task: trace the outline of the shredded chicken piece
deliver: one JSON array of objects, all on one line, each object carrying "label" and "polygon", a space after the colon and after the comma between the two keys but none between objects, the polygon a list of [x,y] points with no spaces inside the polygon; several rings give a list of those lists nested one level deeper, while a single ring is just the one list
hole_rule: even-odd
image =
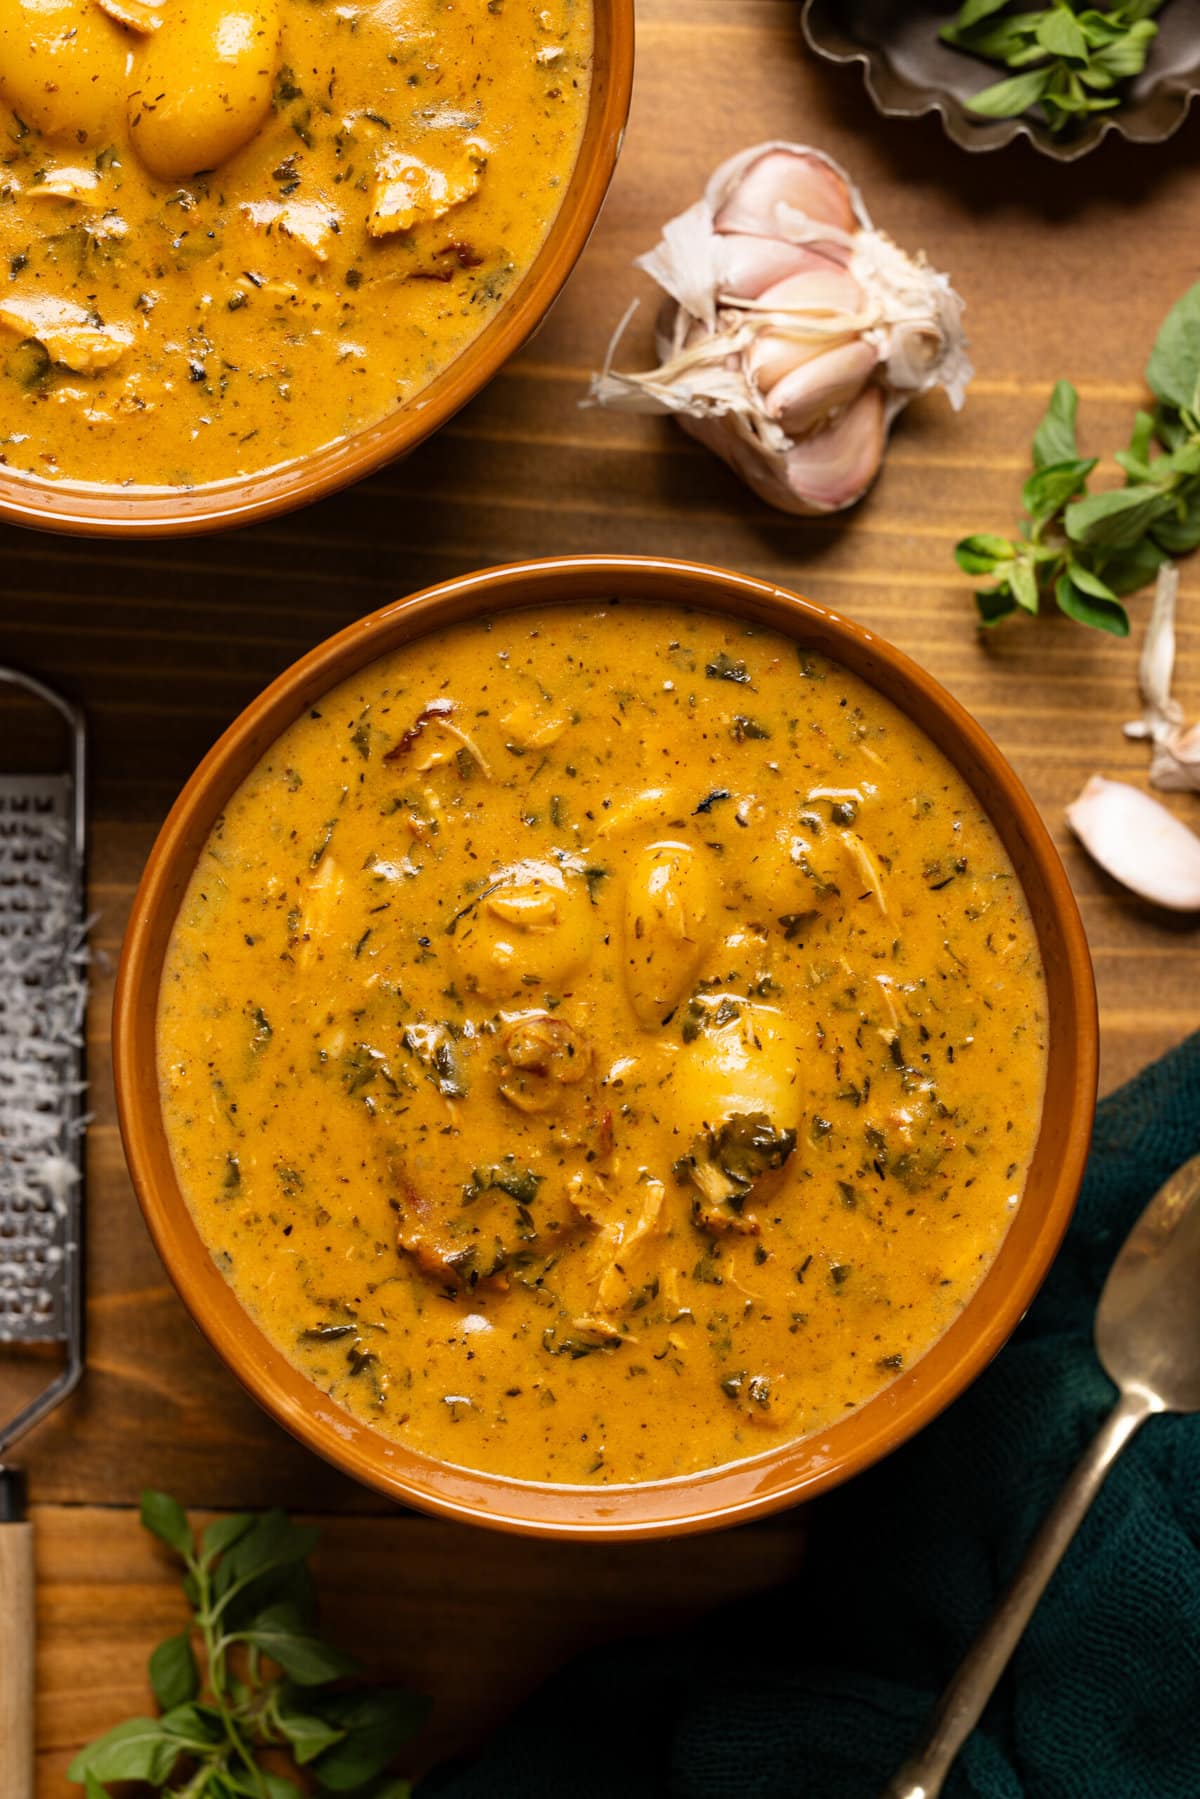
[{"label": "shredded chicken piece", "polygon": [[547,710],[545,705],[520,703],[502,718],[501,723],[508,739],[520,749],[546,748],[559,740],[568,727],[568,718],[556,712]]},{"label": "shredded chicken piece", "polygon": [[605,1312],[615,1310],[623,1303],[629,1288],[628,1261],[638,1244],[660,1234],[663,1227],[662,1214],[665,1192],[663,1182],[648,1179],[638,1190],[641,1203],[633,1219],[613,1219],[604,1226],[596,1246],[596,1259],[605,1263],[596,1288],[598,1302]]},{"label": "shredded chicken piece", "polygon": [[[388,752],[385,760],[397,759],[407,741],[411,742],[426,729],[435,728],[470,755],[487,779],[495,779],[492,767],[472,737],[447,718],[427,708],[419,717],[417,723],[393,750]],[[415,765],[415,772],[427,773],[454,760],[458,751],[443,745],[430,750],[422,761]]]},{"label": "shredded chicken piece", "polygon": [[296,963],[302,967],[311,962],[318,953],[321,941],[328,933],[333,921],[344,885],[344,876],[335,859],[327,853],[312,879],[307,883],[307,894],[299,924],[300,944],[295,954]]},{"label": "shredded chicken piece", "polygon": [[881,876],[874,860],[864,840],[854,831],[844,830],[840,833],[843,844],[856,871],[863,882],[866,889],[872,893],[882,914],[887,917],[888,909]]},{"label": "shredded chicken piece", "polygon": [[572,1329],[581,1336],[588,1337],[601,1344],[614,1344],[620,1342],[635,1342],[636,1338],[626,1336],[609,1320],[596,1314],[582,1314],[572,1320]]},{"label": "shredded chicken piece", "polygon": [[406,231],[419,223],[437,220],[472,197],[480,185],[487,158],[487,149],[479,139],[468,139],[451,159],[452,167],[445,168],[426,162],[411,153],[391,152],[381,159],[368,220],[368,233],[375,237]]},{"label": "shredded chicken piece", "polygon": [[78,167],[59,167],[46,170],[37,182],[28,189],[28,198],[33,199],[43,198],[92,205],[97,204],[101,188],[100,178],[94,170]]},{"label": "shredded chicken piece", "polygon": [[96,0],[101,10],[116,22],[144,36],[152,35],[161,28],[163,21],[162,11],[140,0]]},{"label": "shredded chicken piece", "polygon": [[88,374],[112,367],[133,343],[133,334],[129,327],[96,324],[85,310],[71,302],[44,296],[29,298],[12,296],[0,299],[0,323],[42,344],[51,361],[80,374]]},{"label": "shredded chicken piece", "polygon": [[319,263],[327,262],[340,228],[340,213],[326,205],[291,200],[284,202],[256,201],[243,204],[242,212],[255,224],[265,229],[274,228],[283,236],[301,245]]}]

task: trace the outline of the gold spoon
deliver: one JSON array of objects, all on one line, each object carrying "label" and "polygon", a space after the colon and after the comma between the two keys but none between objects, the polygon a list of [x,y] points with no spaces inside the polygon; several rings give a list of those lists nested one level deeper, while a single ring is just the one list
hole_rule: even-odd
[{"label": "gold spoon", "polygon": [[1119,1391],[1119,1400],[1075,1469],[1032,1542],[1014,1578],[942,1696],[924,1738],[885,1789],[882,1799],[935,1799],[958,1752],[979,1719],[1044,1590],[1116,1458],[1142,1424],[1155,1412],[1200,1412],[1200,1159],[1198,1155],[1174,1173],[1150,1201],[1116,1258],[1104,1286],[1096,1315],[1095,1342],[1101,1363]]}]

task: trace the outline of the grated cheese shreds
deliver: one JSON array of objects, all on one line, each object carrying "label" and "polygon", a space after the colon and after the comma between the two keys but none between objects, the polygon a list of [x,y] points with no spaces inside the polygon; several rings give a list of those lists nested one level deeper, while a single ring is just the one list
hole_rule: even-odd
[{"label": "grated cheese shreds", "polygon": [[68,1257],[77,1251],[78,1232],[72,1227],[80,1188],[81,1084],[78,1073],[87,992],[85,931],[79,916],[79,896],[70,865],[63,807],[69,783],[51,778],[6,776],[0,784],[0,1341],[49,1339],[62,1334]]}]

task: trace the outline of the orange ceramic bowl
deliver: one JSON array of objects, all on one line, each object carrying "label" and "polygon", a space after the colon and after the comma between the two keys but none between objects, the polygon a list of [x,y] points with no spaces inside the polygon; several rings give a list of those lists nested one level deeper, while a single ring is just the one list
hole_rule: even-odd
[{"label": "orange ceramic bowl", "polygon": [[536,330],[567,280],[595,224],[616,165],[629,107],[633,70],[633,0],[593,0],[594,36],[591,95],[576,167],[546,241],[528,272],[487,326],[421,393],[377,422],[291,462],[257,473],[182,489],[147,488],[139,491],[82,482],[41,480],[0,466],[0,520],[52,531],[92,536],[149,537],[199,534],[280,514],[333,493],[414,449],[471,399]]},{"label": "orange ceramic bowl", "polygon": [[[939,1413],[987,1365],[1025,1312],[1049,1267],[1070,1216],[1084,1167],[1096,1094],[1097,1034],[1093,980],[1083,929],[1062,865],[1033,804],[1004,758],[970,715],[918,666],[867,630],[771,584],[702,566],[648,558],[586,557],[527,563],[465,576],[388,606],[320,645],[280,677],[226,732],[185,788],[159,836],[134,902],[117,984],[113,1033],[117,1098],[126,1153],[145,1217],[161,1256],[194,1318],[228,1366],[276,1419],[323,1457],[384,1494],[432,1512],[505,1529],[558,1537],[638,1537],[695,1531],[751,1518],[821,1492],[875,1462]],[[212,825],[236,789],[281,732],[336,683],[415,637],[463,620],[524,606],[603,601],[614,597],[700,608],[760,622],[845,665],[909,714],[966,778],[997,828],[1022,882],[1038,937],[1049,991],[1049,1056],[1043,1119],[1023,1198],[995,1261],[963,1312],[923,1358],[860,1409],[806,1440],[778,1445],[743,1461],[686,1477],[619,1487],[554,1486],[463,1470],[411,1451],[344,1414],[267,1340],[215,1266],[196,1229],[172,1168],[156,1073],[156,1011],[161,972],[177,910]]]}]

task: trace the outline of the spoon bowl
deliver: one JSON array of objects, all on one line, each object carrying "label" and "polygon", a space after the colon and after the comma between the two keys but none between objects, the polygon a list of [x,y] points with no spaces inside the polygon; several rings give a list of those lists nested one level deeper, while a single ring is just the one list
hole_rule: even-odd
[{"label": "spoon bowl", "polygon": [[1107,1373],[1123,1392],[1142,1396],[1151,1409],[1184,1413],[1200,1410],[1200,1159],[1198,1155],[1178,1169],[1156,1193],[1123,1245],[1107,1277],[1095,1318],[1096,1349]]}]

